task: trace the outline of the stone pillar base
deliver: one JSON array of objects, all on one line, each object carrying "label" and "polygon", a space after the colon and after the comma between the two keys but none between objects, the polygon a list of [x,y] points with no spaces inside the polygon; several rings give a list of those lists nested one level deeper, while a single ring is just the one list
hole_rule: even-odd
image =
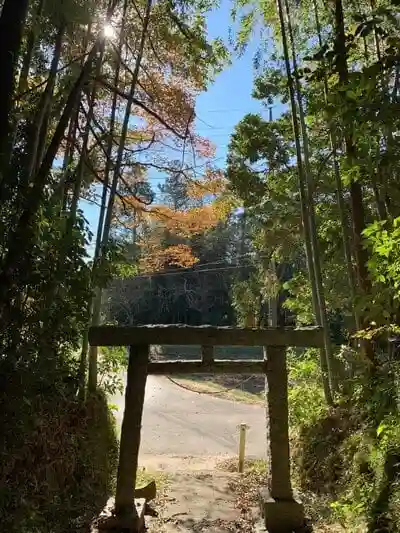
[{"label": "stone pillar base", "polygon": [[144,533],[146,529],[144,516],[145,514],[146,503],[145,499],[137,498],[139,499],[135,499],[136,513],[128,514],[121,516],[116,516],[113,512],[113,499],[110,499],[106,507],[96,521],[91,525],[90,533],[116,533],[122,531],[128,533]]},{"label": "stone pillar base", "polygon": [[304,508],[300,501],[294,498],[290,500],[275,499],[270,496],[269,490],[265,488],[260,490],[260,505],[265,527],[268,533],[291,533],[303,530],[306,522],[304,512]]}]

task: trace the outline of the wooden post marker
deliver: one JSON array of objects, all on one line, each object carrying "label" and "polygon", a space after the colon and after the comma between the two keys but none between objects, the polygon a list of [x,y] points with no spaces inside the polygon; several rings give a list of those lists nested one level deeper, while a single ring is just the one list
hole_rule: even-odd
[{"label": "wooden post marker", "polygon": [[246,432],[249,427],[244,423],[242,423],[238,426],[239,430],[239,448],[238,467],[238,471],[239,473],[243,473],[244,469],[245,453],[246,439]]}]

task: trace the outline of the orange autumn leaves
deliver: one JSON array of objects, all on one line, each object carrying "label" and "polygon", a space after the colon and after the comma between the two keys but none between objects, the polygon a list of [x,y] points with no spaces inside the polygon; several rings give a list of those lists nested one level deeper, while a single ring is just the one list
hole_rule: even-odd
[{"label": "orange autumn leaves", "polygon": [[168,231],[178,237],[184,238],[188,238],[204,233],[213,227],[218,223],[219,219],[218,213],[212,204],[199,207],[194,207],[187,210],[174,210],[166,206],[155,206],[151,211],[152,217],[160,222],[163,227]]},{"label": "orange autumn leaves", "polygon": [[[203,178],[200,180],[188,180],[187,187],[188,194],[192,199],[202,200],[206,196],[212,195],[210,196],[216,197],[222,194],[226,188],[226,184],[224,174],[221,170],[217,170],[209,167],[205,169]],[[200,148],[205,148],[202,144]]]},{"label": "orange autumn leaves", "polygon": [[[150,106],[154,113],[163,118],[170,127],[183,136],[187,135],[188,130],[192,127],[194,116],[194,108],[195,94],[188,81],[172,75],[167,76],[165,72],[154,70],[152,71],[147,71],[147,75],[141,78],[138,92],[140,99]],[[168,130],[159,121],[154,115],[150,115],[141,109],[135,108],[136,114],[145,120],[147,130],[153,131],[158,134],[157,137],[169,134]]]},{"label": "orange autumn leaves", "polygon": [[221,208],[221,198],[225,189],[225,181],[220,170],[214,173],[210,171],[201,179],[187,180],[187,193],[192,205],[187,208],[177,209],[161,204],[144,205],[136,197],[124,197],[124,212],[131,210],[135,213],[131,226],[135,226],[138,237],[137,242],[140,249],[139,269],[143,272],[155,272],[174,267],[189,268],[199,262],[191,246],[191,240],[211,230],[226,216],[226,212]]},{"label": "orange autumn leaves", "polygon": [[218,223],[218,215],[211,205],[184,210],[174,210],[166,206],[153,206],[147,214],[148,218],[148,230],[143,236],[139,243],[141,249],[139,269],[143,272],[155,272],[173,267],[190,268],[197,263],[198,259],[194,253],[191,244],[191,239],[212,229]]},{"label": "orange autumn leaves", "polygon": [[199,260],[193,255],[191,247],[185,244],[171,245],[164,249],[159,246],[159,243],[155,242],[153,243],[147,243],[145,251],[140,260],[140,270],[144,272],[157,272],[169,267],[189,268],[195,265]]}]

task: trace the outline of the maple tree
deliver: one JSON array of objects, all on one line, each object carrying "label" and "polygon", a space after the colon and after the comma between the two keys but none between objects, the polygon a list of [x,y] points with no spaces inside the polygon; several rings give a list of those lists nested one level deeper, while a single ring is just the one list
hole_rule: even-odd
[{"label": "maple tree", "polygon": [[171,172],[164,185],[160,186],[163,196],[163,203],[154,202],[146,206],[137,196],[123,196],[119,201],[119,209],[116,216],[125,228],[130,228],[134,237],[136,244],[141,250],[139,263],[141,271],[156,271],[171,266],[186,268],[195,265],[198,261],[191,248],[191,238],[205,234],[227,216],[221,206],[226,181],[221,171],[217,169],[213,172],[208,164],[204,175],[200,177],[191,177],[190,169],[183,170],[182,165],[178,174],[173,168],[163,167]]},{"label": "maple tree", "polygon": [[[93,81],[82,92],[82,100],[70,122],[71,143],[67,142],[59,154],[64,157],[59,190],[64,197],[61,204],[69,206],[69,232],[74,224],[80,197],[99,203],[100,207],[92,276],[94,287],[100,270],[110,270],[106,266],[116,197],[129,196],[138,197],[134,177],[143,172],[143,167],[156,166],[169,160],[167,153],[171,150],[184,152],[190,148],[195,154],[205,154],[208,147],[207,140],[196,139],[194,131],[194,97],[204,85],[212,64],[218,69],[224,54],[219,42],[215,43],[216,50],[209,46],[201,35],[204,19],[194,31],[173,14],[169,5],[154,5],[150,1],[143,5],[145,12],[144,18],[136,18],[134,9],[125,1],[110,19],[112,38],[103,42],[97,58]],[[98,324],[100,318],[101,287],[97,287],[95,297],[88,309],[88,323]],[[97,349],[91,349],[89,372],[90,389],[96,388]],[[82,381],[85,374],[87,343],[86,336],[82,347],[81,369]],[[175,28],[170,24],[171,15],[177,24]],[[183,54],[176,64],[179,53]],[[79,124],[83,118],[84,128]],[[60,256],[60,266],[64,259]]]}]

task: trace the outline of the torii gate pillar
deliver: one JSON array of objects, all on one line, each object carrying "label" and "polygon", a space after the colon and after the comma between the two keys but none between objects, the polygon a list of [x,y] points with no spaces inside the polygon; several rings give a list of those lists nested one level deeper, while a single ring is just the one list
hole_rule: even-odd
[{"label": "torii gate pillar", "polygon": [[266,529],[270,533],[291,533],[303,527],[305,523],[304,509],[301,503],[294,498],[291,484],[288,417],[288,380],[286,362],[286,349],[283,345],[264,348],[264,356],[266,371],[266,410],[268,474],[267,487],[260,491],[262,513]]}]

